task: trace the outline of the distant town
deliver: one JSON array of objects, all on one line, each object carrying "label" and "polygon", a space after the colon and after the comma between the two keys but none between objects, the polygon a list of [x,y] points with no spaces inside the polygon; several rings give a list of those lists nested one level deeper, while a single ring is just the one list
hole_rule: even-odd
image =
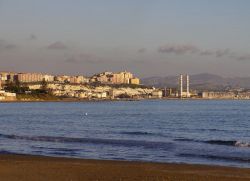
[{"label": "distant town", "polygon": [[228,99],[250,99],[250,92],[242,89],[238,90],[210,91],[203,91],[195,90],[190,87],[190,78],[188,74],[179,75],[176,81],[178,86],[174,87],[157,87],[157,88],[150,86],[142,85],[140,79],[135,76],[130,72],[126,71],[120,72],[104,72],[96,74],[90,77],[79,75],[75,76],[63,75],[53,75],[38,73],[27,73],[5,72],[0,72],[0,101],[55,101],[66,100],[70,101],[83,100],[129,100],[152,99]]}]

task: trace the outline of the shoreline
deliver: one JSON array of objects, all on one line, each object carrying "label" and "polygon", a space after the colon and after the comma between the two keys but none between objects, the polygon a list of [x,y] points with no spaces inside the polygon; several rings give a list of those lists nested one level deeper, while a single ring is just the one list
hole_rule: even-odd
[{"label": "shoreline", "polygon": [[4,178],[5,181],[15,181],[20,180],[31,181],[35,180],[37,181],[41,180],[51,181],[58,180],[62,181],[77,180],[81,181],[88,180],[102,180],[106,181],[117,180],[149,180],[157,180],[168,181],[181,180],[192,181],[196,180],[203,181],[222,180],[229,181],[237,180],[241,181],[250,180],[250,168],[244,168],[231,167],[187,164],[165,163],[142,162],[134,161],[122,161],[100,160],[96,160],[73,158],[50,157],[44,156],[21,155],[13,154],[0,154],[0,178]]},{"label": "shoreline", "polygon": [[0,102],[1,103],[29,103],[36,102],[40,103],[45,102],[82,102],[111,102],[132,101],[136,101],[153,100],[159,100],[166,101],[170,100],[179,101],[188,101],[192,100],[196,101],[198,100],[211,101],[230,101],[228,100],[236,101],[249,101],[250,99],[218,99],[220,98],[214,99],[196,98],[182,98],[184,99],[176,98],[152,98],[134,99],[97,99],[79,99],[69,98],[69,99],[51,100],[13,100],[5,101],[7,100],[1,101]]},{"label": "shoreline", "polygon": [[115,99],[98,99],[100,100],[96,99],[63,99],[61,100],[20,100],[4,101],[0,101],[0,103],[37,103],[35,102],[41,103],[52,102],[56,103],[61,102],[112,102],[127,101],[125,102],[130,101],[142,101],[138,99],[126,99],[128,100],[124,99],[123,100]]}]

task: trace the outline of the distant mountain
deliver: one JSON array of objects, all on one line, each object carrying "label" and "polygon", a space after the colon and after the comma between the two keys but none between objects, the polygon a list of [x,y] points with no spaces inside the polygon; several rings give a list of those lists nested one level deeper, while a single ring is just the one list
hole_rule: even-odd
[{"label": "distant mountain", "polygon": [[[250,77],[243,77],[227,78],[213,74],[203,73],[204,74],[200,74],[190,75],[190,85],[191,89],[202,90],[224,90],[228,88],[244,88],[249,89],[250,87]],[[169,76],[165,77],[150,77],[142,79],[142,83],[145,85],[159,87],[177,87],[178,83],[178,77],[176,76]]]}]

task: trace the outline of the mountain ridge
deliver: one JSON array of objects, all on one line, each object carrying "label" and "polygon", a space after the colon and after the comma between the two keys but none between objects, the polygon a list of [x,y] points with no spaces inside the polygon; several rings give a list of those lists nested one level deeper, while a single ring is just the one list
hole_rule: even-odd
[{"label": "mountain ridge", "polygon": [[[200,73],[202,74],[198,74],[190,75],[190,85],[191,89],[202,90],[217,90],[236,89],[241,88],[250,89],[250,77],[225,77],[214,74],[206,73]],[[154,76],[152,77],[148,77],[141,80],[142,84],[149,86],[152,86],[161,88],[166,87],[170,87],[174,88],[177,87],[178,83],[178,76],[170,76],[162,77],[158,76]]]}]

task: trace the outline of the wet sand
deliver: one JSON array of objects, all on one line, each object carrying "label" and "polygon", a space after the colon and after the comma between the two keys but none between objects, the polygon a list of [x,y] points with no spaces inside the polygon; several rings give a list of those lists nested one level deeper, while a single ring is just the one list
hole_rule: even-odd
[{"label": "wet sand", "polygon": [[225,167],[213,166],[178,164],[170,164],[150,163],[140,162],[118,161],[88,160],[82,159],[60,158],[55,158],[38,156],[18,155],[0,155],[0,180],[3,181],[74,181],[126,181],[192,181],[239,181],[250,181],[250,169]]}]

